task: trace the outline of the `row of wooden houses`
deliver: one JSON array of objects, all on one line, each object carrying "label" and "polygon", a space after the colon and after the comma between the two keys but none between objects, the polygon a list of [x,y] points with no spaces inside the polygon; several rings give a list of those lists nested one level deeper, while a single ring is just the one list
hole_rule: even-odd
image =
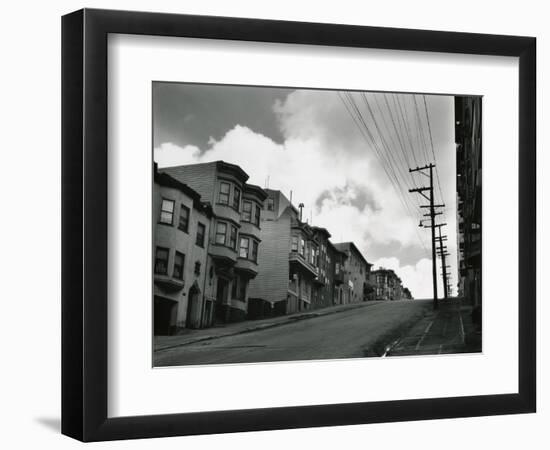
[{"label": "row of wooden houses", "polygon": [[388,271],[371,271],[372,267],[353,242],[332,243],[328,229],[309,224],[302,220],[302,214],[281,191],[263,188],[247,183],[249,175],[238,166],[222,161],[173,167],[154,171],[153,215],[154,335],[173,334],[184,328],[204,328],[219,322],[229,322],[288,314],[306,310],[369,300],[407,298],[398,278],[390,276]]}]

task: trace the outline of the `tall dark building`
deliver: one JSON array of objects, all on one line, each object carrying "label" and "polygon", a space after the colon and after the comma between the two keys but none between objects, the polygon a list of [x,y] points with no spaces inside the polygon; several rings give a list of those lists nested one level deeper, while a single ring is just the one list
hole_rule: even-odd
[{"label": "tall dark building", "polygon": [[457,206],[458,240],[459,296],[464,297],[466,303],[476,306],[481,306],[481,257],[482,179],[482,104],[481,97],[457,97],[455,99],[455,131],[456,153],[457,187]]}]

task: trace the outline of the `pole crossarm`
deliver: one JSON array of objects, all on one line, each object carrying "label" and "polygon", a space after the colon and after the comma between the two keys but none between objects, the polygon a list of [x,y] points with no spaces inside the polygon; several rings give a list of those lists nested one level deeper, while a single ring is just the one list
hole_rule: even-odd
[{"label": "pole crossarm", "polygon": [[[436,165],[431,163],[421,167],[409,168],[409,173],[419,172],[428,177],[430,181],[429,187],[426,186],[409,189],[409,193],[419,193],[430,203],[421,207],[429,208],[429,214],[424,214],[425,217],[429,217],[431,224],[426,227],[421,219],[419,226],[426,228],[431,228],[432,252],[432,268],[433,290],[433,308],[435,311],[439,307],[437,288],[437,262],[435,228],[435,216],[443,213],[439,212],[435,212],[434,195],[433,169]],[[447,289],[444,285],[445,291],[445,297],[447,297]],[[428,173],[423,172],[428,170]],[[438,233],[441,233],[440,228]]]}]

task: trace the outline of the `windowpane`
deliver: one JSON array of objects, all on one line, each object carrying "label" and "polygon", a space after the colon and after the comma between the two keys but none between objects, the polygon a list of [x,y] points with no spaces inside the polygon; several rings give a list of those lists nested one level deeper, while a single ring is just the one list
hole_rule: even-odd
[{"label": "windowpane", "polygon": [[177,251],[176,251],[174,260],[174,264],[173,277],[179,279],[183,279],[184,264],[185,256],[181,253]]},{"label": "windowpane", "polygon": [[298,250],[298,237],[296,236],[292,236],[291,251],[297,252]]},{"label": "windowpane", "polygon": [[267,209],[270,211],[274,211],[274,200],[272,198],[268,198],[267,201]]},{"label": "windowpane", "polygon": [[252,244],[252,252],[251,259],[255,262],[257,262],[258,254],[258,243],[257,241],[253,241]]},{"label": "windowpane", "polygon": [[168,263],[169,249],[161,247],[157,247],[155,254],[155,273],[158,274],[163,274],[163,275],[167,274]]},{"label": "windowpane", "polygon": [[242,220],[247,222],[251,222],[252,203],[249,201],[243,201],[242,216]]},{"label": "windowpane", "polygon": [[302,237],[302,239],[300,239],[300,246],[299,253],[303,256],[304,256],[305,250],[305,241]]},{"label": "windowpane", "polygon": [[245,237],[241,237],[240,239],[240,243],[239,256],[243,258],[248,258],[249,244],[249,239]]},{"label": "windowpane", "polygon": [[188,232],[190,209],[184,205],[182,204],[180,209],[180,213],[179,222],[178,228],[185,232]]},{"label": "windowpane", "polygon": [[198,225],[197,229],[196,244],[197,245],[201,247],[204,247],[205,232],[205,225],[199,222]]},{"label": "windowpane", "polygon": [[219,203],[225,204],[227,205],[229,204],[230,190],[230,184],[225,182],[221,182],[220,184]]},{"label": "windowpane", "polygon": [[240,201],[241,191],[236,186],[234,189],[233,204],[233,208],[239,211],[240,207]]},{"label": "windowpane", "polygon": [[233,249],[236,249],[237,233],[237,229],[235,226],[231,226],[230,238],[229,243],[229,247]]},{"label": "windowpane", "polygon": [[227,224],[222,222],[218,222],[216,232],[216,236],[215,241],[218,245],[219,244],[225,245],[226,240]]},{"label": "windowpane", "polygon": [[257,225],[255,226],[259,226],[260,222],[260,213],[261,209],[257,204],[255,207],[255,212],[254,223]]},{"label": "windowpane", "polygon": [[166,224],[172,225],[173,221],[174,205],[175,202],[173,200],[163,199],[161,205],[160,222]]}]

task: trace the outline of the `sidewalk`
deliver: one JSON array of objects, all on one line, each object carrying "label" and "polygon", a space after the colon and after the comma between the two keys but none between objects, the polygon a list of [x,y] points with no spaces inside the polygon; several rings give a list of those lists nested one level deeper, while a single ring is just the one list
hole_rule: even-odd
[{"label": "sidewalk", "polygon": [[438,311],[433,310],[400,337],[386,347],[385,356],[425,355],[432,354],[468,353],[481,351],[481,334],[473,324],[471,315],[472,307],[462,305],[460,299],[451,301],[441,301]]},{"label": "sidewalk", "polygon": [[192,344],[197,342],[245,333],[293,323],[299,320],[304,320],[325,315],[333,314],[353,309],[371,306],[382,303],[382,301],[367,301],[369,302],[355,303],[335,306],[314,310],[305,311],[288,315],[265,319],[253,320],[248,320],[241,322],[217,325],[211,328],[197,329],[191,329],[187,330],[182,334],[170,336],[154,336],[154,352],[160,351],[176,347]]}]

